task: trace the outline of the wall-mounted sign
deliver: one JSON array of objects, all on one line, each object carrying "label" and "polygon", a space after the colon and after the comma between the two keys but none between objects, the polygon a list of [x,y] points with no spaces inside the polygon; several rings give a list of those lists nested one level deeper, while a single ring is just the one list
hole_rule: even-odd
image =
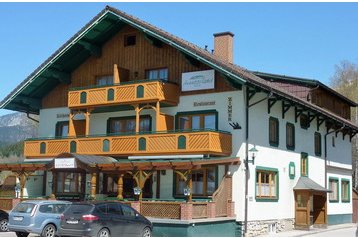
[{"label": "wall-mounted sign", "polygon": [[56,158],[55,161],[55,168],[58,169],[58,168],[65,169],[77,168],[77,167],[76,163],[75,158]]},{"label": "wall-mounted sign", "polygon": [[213,89],[215,86],[215,71],[213,70],[207,70],[205,71],[198,71],[192,72],[182,73],[182,91],[193,91],[198,90]]},{"label": "wall-mounted sign", "polygon": [[211,106],[215,105],[216,102],[214,101],[201,101],[199,102],[194,102],[193,105],[194,107],[203,106]]},{"label": "wall-mounted sign", "polygon": [[63,113],[59,113],[61,114],[56,114],[56,117],[59,118],[68,118],[69,116],[69,114]]},{"label": "wall-mounted sign", "polygon": [[228,97],[227,109],[228,117],[228,121],[231,122],[232,120],[232,97]]}]

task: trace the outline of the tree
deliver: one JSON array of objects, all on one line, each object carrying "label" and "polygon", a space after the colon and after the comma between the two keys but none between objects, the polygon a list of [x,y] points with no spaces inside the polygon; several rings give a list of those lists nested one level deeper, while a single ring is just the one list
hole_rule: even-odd
[{"label": "tree", "polygon": [[[346,60],[335,66],[335,72],[331,80],[331,85],[335,90],[351,100],[357,103],[358,101],[358,64],[353,63]],[[358,186],[358,163],[358,141],[357,136],[352,139],[352,153],[353,171],[356,172],[352,175],[355,177],[354,186],[356,189]],[[353,123],[358,124],[358,108],[356,107],[351,109],[351,119]]]}]

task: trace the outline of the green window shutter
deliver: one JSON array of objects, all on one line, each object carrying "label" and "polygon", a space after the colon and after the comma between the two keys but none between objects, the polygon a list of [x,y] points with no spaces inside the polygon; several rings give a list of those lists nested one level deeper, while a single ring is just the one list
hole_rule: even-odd
[{"label": "green window shutter", "polygon": [[138,85],[140,86],[137,86],[137,93],[136,91],[137,98],[143,98],[144,96],[144,87],[142,85]]},{"label": "green window shutter", "polygon": [[186,149],[186,137],[182,135],[178,137],[178,149]]},{"label": "green window shutter", "polygon": [[40,144],[40,154],[45,154],[46,152],[46,144],[47,143],[43,142],[41,143]]},{"label": "green window shutter", "polygon": [[81,104],[85,104],[87,100],[87,93],[85,92],[81,92],[80,97],[80,102]]},{"label": "green window shutter", "polygon": [[110,144],[109,140],[105,139],[104,141],[103,139],[103,152],[109,152]]},{"label": "green window shutter", "polygon": [[290,162],[289,165],[289,177],[290,179],[294,179],[295,177],[295,163],[294,162]]},{"label": "green window shutter", "polygon": [[114,99],[114,90],[112,89],[108,89],[107,94],[107,101],[113,101]]},{"label": "green window shutter", "polygon": [[70,144],[70,153],[76,153],[77,151],[77,145],[76,141],[71,141]]},{"label": "green window shutter", "polygon": [[143,138],[139,138],[139,151],[145,151],[146,149],[146,139],[142,137]]}]

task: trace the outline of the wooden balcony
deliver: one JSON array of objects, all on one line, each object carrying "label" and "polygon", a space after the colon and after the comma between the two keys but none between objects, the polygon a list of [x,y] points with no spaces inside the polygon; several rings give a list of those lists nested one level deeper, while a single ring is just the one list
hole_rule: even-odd
[{"label": "wooden balcony", "polygon": [[37,157],[54,157],[62,153],[73,153],[93,155],[123,156],[144,155],[164,155],[187,154],[203,154],[223,156],[227,156],[231,155],[232,147],[232,137],[230,133],[221,131],[205,130],[206,131],[170,132],[144,133],[139,134],[117,135],[96,136],[65,138],[59,139],[55,138],[33,139],[25,141],[24,150],[24,154],[26,158]]},{"label": "wooden balcony", "polygon": [[90,107],[92,108],[104,106],[121,105],[128,105],[145,103],[158,102],[171,105],[177,105],[179,100],[179,86],[175,84],[158,80],[146,80],[140,81],[126,82],[109,86],[102,87],[100,86],[88,88],[79,88],[71,89],[68,94],[68,108],[73,109],[86,108]]}]

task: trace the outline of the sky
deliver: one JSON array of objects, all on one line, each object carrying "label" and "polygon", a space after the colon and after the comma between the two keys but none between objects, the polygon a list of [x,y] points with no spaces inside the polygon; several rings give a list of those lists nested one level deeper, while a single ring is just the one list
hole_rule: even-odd
[{"label": "sky", "polygon": [[[207,45],[209,50],[213,49],[213,33],[228,31],[235,33],[234,44],[234,63],[251,70],[315,79],[329,85],[330,77],[334,75],[335,66],[345,59],[358,64],[358,3],[203,3],[192,3],[188,2],[178,3],[142,3],[116,2],[102,3],[0,3],[0,78],[0,100],[2,100],[18,85],[53,53],[104,8],[107,4],[137,17],[203,48]],[[12,112],[7,110],[0,109],[0,116]]]}]

